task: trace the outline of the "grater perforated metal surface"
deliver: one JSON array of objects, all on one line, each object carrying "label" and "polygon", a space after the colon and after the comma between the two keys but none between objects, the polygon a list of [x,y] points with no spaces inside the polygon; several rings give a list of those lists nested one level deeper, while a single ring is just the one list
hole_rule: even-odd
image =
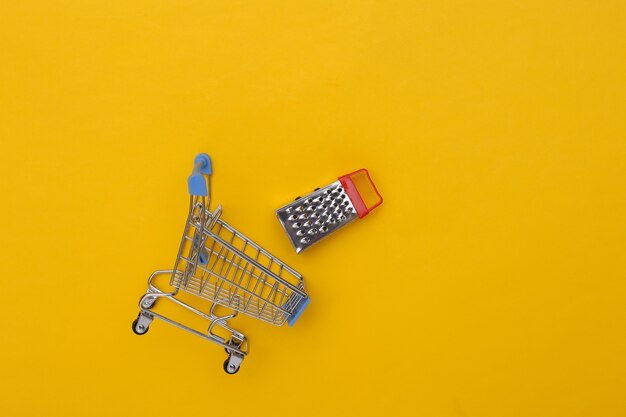
[{"label": "grater perforated metal surface", "polygon": [[277,215],[298,254],[305,249],[339,228],[358,217],[356,210],[346,194],[340,182],[336,181],[328,186],[321,188],[309,195],[297,199],[292,203],[277,210]]},{"label": "grater perforated metal surface", "polygon": [[[296,251],[298,253],[309,247],[343,226],[358,218],[362,218],[374,208],[382,203],[382,199],[366,170],[362,169],[341,177],[336,181],[322,188],[318,188],[312,193],[303,197],[299,197],[293,202],[278,209],[276,214]],[[361,172],[365,172],[373,188],[380,200],[374,205],[367,208],[350,177]]]}]

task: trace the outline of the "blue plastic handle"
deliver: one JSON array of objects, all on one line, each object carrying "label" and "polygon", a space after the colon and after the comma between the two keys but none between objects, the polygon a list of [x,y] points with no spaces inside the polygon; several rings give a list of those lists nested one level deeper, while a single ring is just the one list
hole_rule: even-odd
[{"label": "blue plastic handle", "polygon": [[[211,160],[208,154],[204,153],[201,153],[196,156],[194,160],[194,163],[197,167],[199,163],[200,164],[199,171],[201,174],[210,175],[212,174],[212,167]],[[195,166],[194,169],[196,168]]]},{"label": "blue plastic handle", "polygon": [[201,153],[196,156],[194,160],[194,167],[192,173],[188,179],[188,190],[191,195],[202,196],[208,196],[208,189],[205,175],[212,175],[212,166],[210,157],[205,153]]}]

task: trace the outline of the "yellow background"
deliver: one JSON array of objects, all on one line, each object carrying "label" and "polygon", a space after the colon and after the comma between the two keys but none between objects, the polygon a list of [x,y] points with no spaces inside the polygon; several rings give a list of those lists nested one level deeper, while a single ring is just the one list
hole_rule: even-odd
[{"label": "yellow background", "polygon": [[[626,416],[625,252],[626,242],[626,4],[622,1],[278,1],[119,1],[3,1],[0,7],[0,262],[2,266],[0,412],[3,416],[249,415],[554,416]],[[224,218],[304,274],[313,302],[295,328],[278,328],[241,316],[232,324],[250,336],[251,352],[236,377],[226,375],[221,368],[225,355],[218,347],[158,321],[144,338],[135,336],[129,327],[151,270],[172,267],[187,211],[186,179],[195,153],[209,152],[214,161],[213,201],[224,206]],[[368,167],[386,202],[371,215],[297,257],[272,211],[297,196],[359,167]]]}]

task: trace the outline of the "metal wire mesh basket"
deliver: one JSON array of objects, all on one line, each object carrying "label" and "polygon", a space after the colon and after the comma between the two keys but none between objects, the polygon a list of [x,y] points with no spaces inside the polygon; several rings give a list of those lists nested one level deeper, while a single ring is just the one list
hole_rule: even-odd
[{"label": "metal wire mesh basket", "polygon": [[267,322],[277,325],[281,325],[292,316],[296,308],[306,297],[302,276],[241,233],[220,218],[222,208],[218,207],[213,213],[206,210],[200,202],[195,203],[186,228],[179,255],[174,269],[184,271],[183,275],[172,273],[171,285],[193,294]]}]

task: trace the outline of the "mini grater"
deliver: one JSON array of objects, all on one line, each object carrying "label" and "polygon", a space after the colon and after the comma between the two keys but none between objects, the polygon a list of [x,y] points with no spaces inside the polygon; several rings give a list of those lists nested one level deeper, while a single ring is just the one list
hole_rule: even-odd
[{"label": "mini grater", "polygon": [[[278,218],[289,237],[297,253],[302,251],[353,220],[364,217],[372,210],[381,204],[383,200],[371,179],[366,169],[361,169],[346,175],[342,176],[336,181],[322,188],[315,189],[313,193],[303,197],[297,197],[294,202],[280,208],[276,212]],[[376,203],[368,207],[364,201],[352,179],[360,174],[365,175],[378,199]]]}]

